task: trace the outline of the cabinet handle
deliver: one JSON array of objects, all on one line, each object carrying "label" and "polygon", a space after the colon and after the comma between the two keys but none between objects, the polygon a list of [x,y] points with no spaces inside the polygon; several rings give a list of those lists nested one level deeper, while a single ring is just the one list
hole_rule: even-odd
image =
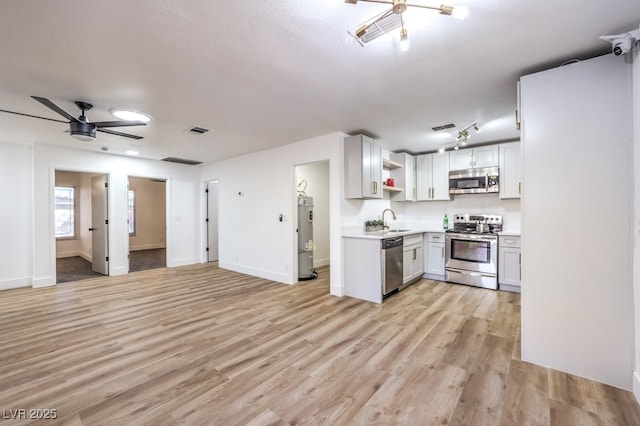
[{"label": "cabinet handle", "polygon": [[416,192],[416,188],[413,188],[412,194],[413,193],[412,197],[412,201],[415,201],[417,197]]},{"label": "cabinet handle", "polygon": [[432,186],[432,188],[430,188],[431,192],[431,199],[434,199],[435,197],[435,190]]},{"label": "cabinet handle", "polygon": [[372,192],[373,194],[377,194],[377,181],[372,181]]},{"label": "cabinet handle", "polygon": [[442,258],[446,257],[445,256],[445,249],[443,245],[442,250]]},{"label": "cabinet handle", "polygon": [[515,243],[515,240],[510,239],[506,239],[504,240],[505,244],[511,244]]},{"label": "cabinet handle", "polygon": [[523,183],[519,182],[519,188],[518,192],[520,196],[522,194],[521,190],[522,184]]},{"label": "cabinet handle", "polygon": [[412,260],[416,260],[417,256],[416,255],[416,251],[417,251],[414,247],[413,251],[413,255]]},{"label": "cabinet handle", "polygon": [[469,162],[470,166],[474,167],[475,160],[473,154],[472,155],[471,153],[469,158],[470,158]]}]

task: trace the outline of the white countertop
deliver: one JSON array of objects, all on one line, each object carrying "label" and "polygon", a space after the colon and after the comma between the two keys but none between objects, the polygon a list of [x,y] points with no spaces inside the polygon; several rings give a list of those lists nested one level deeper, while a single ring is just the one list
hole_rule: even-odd
[{"label": "white countertop", "polygon": [[[438,232],[443,233],[444,229],[432,229],[421,227],[414,228],[407,230],[403,227],[397,228],[393,227],[388,231],[364,232],[363,227],[351,227],[347,228],[343,228],[342,234],[343,238],[351,238],[374,239],[379,240],[395,236],[403,236],[430,232],[428,233]],[[403,232],[393,232],[394,229],[399,229]]]},{"label": "white countertop", "polygon": [[[420,233],[443,233],[446,231],[441,228],[429,227],[403,227],[405,226],[397,227],[393,227],[388,231],[364,232],[362,225],[357,227],[346,227],[342,229],[342,238],[358,238],[379,240],[395,236],[402,236]],[[498,233],[499,236],[521,236],[520,232],[515,230],[511,231],[503,231]],[[404,232],[393,232],[394,229],[402,230]]]}]

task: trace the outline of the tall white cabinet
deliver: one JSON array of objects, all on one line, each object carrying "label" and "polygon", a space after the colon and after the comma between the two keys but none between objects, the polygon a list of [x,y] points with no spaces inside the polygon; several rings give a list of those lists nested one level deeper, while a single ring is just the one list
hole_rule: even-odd
[{"label": "tall white cabinet", "polygon": [[521,155],[520,142],[498,144],[499,152],[500,186],[499,196],[503,199],[512,198],[521,198],[522,190],[522,176]]},{"label": "tall white cabinet", "polygon": [[344,138],[345,191],[345,198],[383,199],[382,171],[382,147],[371,138],[364,135],[357,135]]},{"label": "tall white cabinet", "polygon": [[[521,292],[522,360],[631,390],[632,386],[634,327],[632,268],[632,219],[633,169],[630,67],[626,58],[609,54],[522,77],[520,81],[522,170],[526,185],[521,201],[522,229],[522,271]],[[594,224],[606,224],[602,229],[592,233]]]}]

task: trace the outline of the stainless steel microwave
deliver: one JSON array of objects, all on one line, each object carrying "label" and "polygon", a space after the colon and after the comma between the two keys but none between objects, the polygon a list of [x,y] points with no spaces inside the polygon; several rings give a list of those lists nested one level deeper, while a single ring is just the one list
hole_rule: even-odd
[{"label": "stainless steel microwave", "polygon": [[499,167],[487,167],[483,168],[479,168],[459,170],[449,171],[449,194],[455,194],[484,193],[495,193],[499,192]]}]

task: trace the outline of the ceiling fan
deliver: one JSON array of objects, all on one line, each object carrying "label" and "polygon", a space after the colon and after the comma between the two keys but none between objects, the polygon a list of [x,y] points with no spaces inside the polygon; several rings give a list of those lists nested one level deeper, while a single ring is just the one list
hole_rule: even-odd
[{"label": "ceiling fan", "polygon": [[[467,19],[469,12],[468,6],[461,5],[457,6],[441,5],[439,7],[420,4],[410,4],[405,0],[360,0],[365,2],[389,4],[393,6],[386,11],[357,26],[355,30],[347,32],[353,37],[363,46],[368,43],[387,33],[401,27],[400,39],[401,41],[401,50],[405,51],[409,49],[409,42],[407,30],[403,18],[403,14],[407,9],[407,7],[414,7],[439,11],[443,15],[447,15],[462,20]],[[345,3],[353,4],[357,4],[358,0],[345,0]]]},{"label": "ceiling fan", "polygon": [[118,120],[114,121],[89,122],[84,112],[91,110],[93,105],[89,103],[81,101],[75,101],[76,106],[81,110],[81,115],[77,118],[73,116],[58,106],[48,99],[36,96],[30,96],[34,99],[65,118],[70,121],[65,121],[6,110],[0,110],[2,112],[69,124],[69,131],[71,135],[77,139],[85,141],[93,141],[96,137],[96,131],[138,140],[144,137],[116,131],[107,128],[115,127],[138,126],[143,126],[147,124],[141,121]]}]

